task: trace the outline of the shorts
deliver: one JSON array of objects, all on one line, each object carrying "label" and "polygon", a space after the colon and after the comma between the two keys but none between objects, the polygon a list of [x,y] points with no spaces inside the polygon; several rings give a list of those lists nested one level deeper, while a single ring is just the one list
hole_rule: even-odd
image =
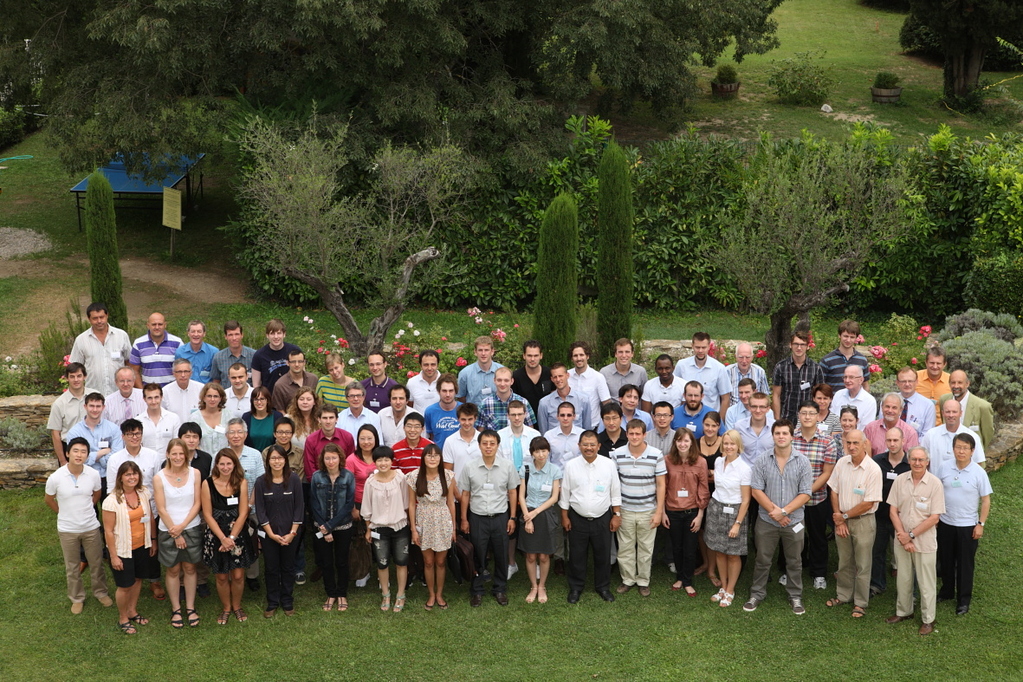
[{"label": "shorts", "polygon": [[389,560],[399,567],[407,566],[408,562],[411,534],[411,529],[408,525],[397,531],[389,527],[375,527],[371,532],[379,537],[371,537],[374,560],[379,570],[384,570],[388,568]]},{"label": "shorts", "polygon": [[121,558],[123,569],[119,571],[111,567],[116,587],[127,589],[132,587],[137,580],[157,580],[160,576],[159,565],[155,556],[150,556],[148,547],[143,546],[133,550],[130,558]]}]

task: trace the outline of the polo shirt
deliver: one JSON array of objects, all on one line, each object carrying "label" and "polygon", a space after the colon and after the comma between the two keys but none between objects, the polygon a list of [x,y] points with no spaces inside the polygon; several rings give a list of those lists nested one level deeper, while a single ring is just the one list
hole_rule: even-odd
[{"label": "polo shirt", "polygon": [[[776,456],[772,447],[763,457],[759,457],[753,464],[750,485],[752,490],[761,490],[776,506],[785,506],[801,494],[810,495],[813,481],[811,466],[807,458],[793,449],[783,471],[780,471],[776,461]],[[758,522],[765,522],[777,527],[781,527],[780,523],[771,518],[765,506],[760,505]],[[805,509],[801,506],[789,515],[790,526],[803,521]]]},{"label": "polo shirt", "polygon": [[349,407],[349,403],[346,396],[346,385],[337,384],[329,375],[319,377],[316,384],[315,392],[322,402],[330,403],[342,410]]},{"label": "polo shirt", "polygon": [[573,423],[583,429],[595,428],[600,416],[595,420],[592,408],[597,399],[574,388],[569,385],[569,394],[563,398],[555,391],[541,399],[537,414],[539,431],[545,432],[558,426],[557,414],[558,406],[563,402],[570,402],[575,407],[575,418]]},{"label": "polo shirt", "polygon": [[244,414],[251,411],[251,397],[254,390],[251,386],[247,385],[245,394],[241,397],[236,396],[232,387],[229,384],[225,389],[227,397],[224,411],[230,414],[232,418],[236,417],[239,418]]},{"label": "polo shirt", "polygon": [[611,398],[620,403],[618,395],[622,386],[627,385],[632,385],[637,387],[641,392],[648,379],[648,375],[646,369],[640,365],[631,362],[629,370],[625,373],[621,373],[617,368],[615,362],[603,367],[599,370],[605,381]]},{"label": "polo shirt", "polygon": [[869,377],[868,369],[869,364],[865,356],[854,348],[851,356],[847,358],[841,353],[840,349],[837,348],[824,356],[819,363],[824,374],[824,382],[830,385],[836,393],[844,388],[844,372],[847,366],[858,366],[864,370],[864,375]]},{"label": "polo shirt", "polygon": [[580,456],[579,439],[584,430],[574,424],[569,434],[563,433],[560,424],[542,434],[551,445],[550,460],[563,468],[567,462]]},{"label": "polo shirt", "polygon": [[116,485],[116,478],[117,472],[122,464],[127,461],[133,461],[138,466],[142,473],[142,485],[152,492],[152,478],[159,469],[164,457],[149,448],[141,447],[136,455],[132,455],[124,448],[111,453],[107,459],[107,469],[105,474],[110,490]]},{"label": "polo shirt", "polygon": [[624,427],[619,430],[618,439],[612,440],[606,430],[603,430],[598,433],[598,443],[599,445],[598,454],[606,457],[610,457],[612,452],[628,444],[627,432]]},{"label": "polo shirt", "polygon": [[293,351],[301,351],[297,346],[285,341],[280,349],[274,350],[267,343],[253,354],[250,367],[251,370],[260,372],[260,384],[267,387],[272,393],[278,379],[287,374],[289,370],[287,362],[289,353]]},{"label": "polo shirt", "polygon": [[525,398],[512,392],[506,401],[502,400],[496,393],[484,399],[480,405],[479,423],[480,429],[491,429],[498,431],[508,426],[508,406],[511,401],[517,400],[525,404],[525,424],[531,427],[536,426],[537,421],[534,411]]},{"label": "polo shirt", "polygon": [[185,359],[190,361],[192,366],[192,380],[204,384],[212,381],[212,367],[213,359],[219,351],[216,347],[206,342],[202,342],[199,351],[193,350],[191,342],[188,341],[179,346],[175,352],[175,359]]},{"label": "polo shirt", "polygon": [[406,386],[410,394],[410,406],[412,406],[421,414],[431,405],[439,402],[439,394],[437,390],[437,384],[440,374],[438,373],[434,378],[432,382],[426,381],[421,372],[408,379]]},{"label": "polo shirt", "polygon": [[46,428],[51,431],[60,431],[62,440],[66,442],[68,433],[72,426],[85,418],[86,414],[84,402],[84,398],[87,392],[83,392],[82,397],[74,397],[70,390],[66,390],[52,403]]},{"label": "polo shirt", "polygon": [[772,383],[773,387],[781,389],[780,404],[780,413],[774,416],[779,419],[784,418],[789,419],[794,424],[798,423],[798,409],[799,405],[811,399],[813,386],[823,382],[823,371],[817,363],[809,358],[805,358],[802,366],[797,367],[790,355],[778,362],[773,370]]},{"label": "polo shirt", "polygon": [[667,402],[671,404],[673,408],[677,410],[684,402],[684,381],[674,378],[671,384],[667,386],[662,385],[659,377],[656,377],[646,382],[642,389],[643,400],[649,402],[651,407],[658,402]]},{"label": "polo shirt", "polygon": [[[563,474],[562,469],[548,460],[542,469],[537,469],[532,460],[524,464],[519,472],[520,478],[528,482],[525,493],[526,506],[528,510],[533,510],[545,503],[553,495],[553,482],[562,480]],[[528,479],[525,473],[528,469]]]},{"label": "polo shirt", "polygon": [[880,468],[869,456],[864,456],[859,464],[854,464],[851,455],[845,455],[838,460],[827,484],[828,488],[838,495],[840,511],[846,512],[863,502],[873,502],[866,514],[874,513],[878,509],[878,504],[882,499],[882,476]]},{"label": "polo shirt", "polygon": [[[793,449],[798,451],[810,460],[813,479],[815,481],[822,475],[824,466],[836,464],[838,458],[834,440],[829,434],[822,434],[818,429],[809,442],[805,439],[800,428],[797,428],[792,444]],[[807,506],[815,506],[827,500],[828,494],[826,487],[822,486],[819,490],[813,493]]]},{"label": "polo shirt", "polygon": [[55,497],[58,505],[57,522],[57,531],[63,533],[86,533],[97,529],[101,526],[93,504],[93,493],[100,491],[102,486],[100,476],[94,469],[84,465],[82,473],[75,477],[70,471],[67,464],[57,469],[46,480],[45,493]]},{"label": "polo shirt", "polygon": [[[101,418],[98,424],[94,427],[90,427],[84,419],[73,426],[68,433],[68,440],[78,437],[83,437],[89,442],[90,454],[85,464],[96,471],[102,479],[106,477],[108,457],[113,453],[124,448],[120,430],[117,425]],[[102,449],[110,449],[109,454],[97,458],[97,452]]]},{"label": "polo shirt", "polygon": [[587,462],[584,457],[576,457],[564,466],[559,506],[564,510],[572,509],[581,516],[591,519],[601,517],[612,507],[621,506],[621,485],[615,465],[610,459],[597,456],[592,462]]},{"label": "polo shirt", "polygon": [[191,378],[186,388],[182,389],[175,380],[163,387],[163,397],[162,404],[163,408],[177,415],[181,422],[191,421],[190,415],[192,411],[199,408],[199,395],[205,385]]},{"label": "polo shirt", "polygon": [[460,433],[456,432],[446,439],[442,448],[442,458],[444,463],[452,466],[456,481],[461,481],[461,473],[466,464],[482,456],[475,433],[469,441],[464,440]]},{"label": "polo shirt", "polygon": [[856,407],[858,420],[857,428],[863,432],[869,423],[875,419],[878,410],[877,401],[870,393],[861,387],[859,391],[855,397],[851,396],[848,390],[843,388],[835,394],[830,407],[830,412],[839,416],[842,408],[848,406]]},{"label": "polo shirt", "polygon": [[458,375],[458,395],[468,402],[479,405],[484,398],[496,393],[496,387],[494,383],[494,377],[497,369],[504,366],[493,360],[488,370],[481,369],[477,361],[463,368]]},{"label": "polo shirt", "polygon": [[916,392],[929,400],[932,404],[935,418],[934,425],[939,425],[942,421],[938,402],[941,396],[947,393],[951,393],[951,388],[949,382],[949,373],[943,371],[940,377],[937,381],[932,381],[928,376],[927,369],[917,370],[917,376],[918,380]]},{"label": "polo shirt", "polygon": [[125,421],[146,410],[147,408],[141,388],[132,388],[130,396],[126,398],[117,390],[105,396],[105,406],[103,414],[103,418],[119,426]]},{"label": "polo shirt", "polygon": [[707,414],[712,411],[716,411],[716,408],[711,408],[705,404],[701,404],[701,408],[696,415],[689,415],[684,405],[679,407],[675,410],[671,426],[674,430],[680,427],[685,427],[693,433],[696,438],[701,438],[704,432],[703,421]]},{"label": "polo shirt", "polygon": [[947,525],[958,527],[976,526],[979,521],[979,505],[982,497],[991,495],[993,491],[986,472],[977,464],[972,462],[963,469],[959,469],[954,463],[943,467],[938,475],[943,484],[945,507],[945,513],[941,514],[940,521]]},{"label": "polo shirt", "polygon": [[364,388],[366,393],[365,398],[365,407],[375,413],[379,413],[381,410],[390,405],[390,399],[389,394],[392,387],[399,385],[394,379],[385,376],[385,380],[381,385],[374,384],[371,376],[359,382]]},{"label": "polo shirt", "polygon": [[234,355],[229,347],[220,350],[215,353],[211,361],[210,378],[211,381],[217,381],[225,385],[229,384],[229,370],[231,366],[239,362],[245,365],[246,369],[251,370],[252,362],[255,353],[255,349],[243,345],[239,355]]},{"label": "polo shirt", "polygon": [[634,457],[627,446],[619,448],[611,452],[610,459],[614,464],[619,476],[621,486],[622,510],[642,513],[655,511],[657,503],[656,489],[657,476],[667,476],[667,471],[664,457],[660,451],[647,445],[639,457]]},{"label": "polo shirt", "polygon": [[509,502],[508,491],[516,489],[520,482],[519,475],[509,461],[496,456],[489,468],[482,457],[478,457],[465,465],[458,477],[458,487],[460,491],[468,491],[470,495],[469,502],[469,510],[476,515],[488,515],[501,514],[509,511]]},{"label": "polo shirt", "polygon": [[674,376],[681,378],[683,386],[689,381],[698,381],[704,388],[703,403],[713,410],[720,409],[720,396],[731,394],[731,383],[724,366],[720,361],[708,355],[702,368],[697,366],[695,356],[684,358],[678,361],[673,371]]},{"label": "polo shirt", "polygon": [[961,424],[955,432],[949,432],[946,425],[942,424],[928,429],[921,441],[921,445],[926,448],[930,456],[930,464],[929,468],[933,473],[938,473],[941,467],[947,464],[954,466],[955,460],[952,447],[952,440],[954,436],[963,433],[971,435],[976,443],[972,458],[973,463],[982,464],[986,459],[985,453],[980,436]]},{"label": "polo shirt", "polygon": [[439,402],[429,406],[423,414],[425,422],[426,435],[434,442],[443,448],[446,440],[449,436],[459,430],[459,424],[457,416],[457,407],[462,404],[456,401],[450,410],[445,410]]},{"label": "polo shirt", "polygon": [[430,440],[421,436],[416,447],[414,449],[409,445],[407,437],[396,442],[393,447],[394,455],[394,466],[404,473],[408,474],[419,469],[421,463],[422,453],[426,446],[433,444]]},{"label": "polo shirt", "polygon": [[154,383],[163,386],[173,381],[173,362],[177,349],[182,343],[180,338],[165,331],[165,338],[158,344],[152,340],[151,333],[146,334],[136,339],[131,348],[129,360],[131,365],[140,367],[143,384]]},{"label": "polo shirt", "polygon": [[[887,452],[886,436],[889,429],[885,424],[883,419],[877,419],[870,422],[863,431],[864,435],[870,443],[872,455],[882,454]],[[916,429],[900,419],[894,426],[901,429],[903,433],[903,444],[906,451],[913,447],[919,445],[919,438]]]},{"label": "polo shirt", "polygon": [[751,425],[751,418],[746,418],[735,425],[735,430],[739,432],[743,442],[743,451],[740,457],[752,466],[763,453],[772,451],[774,446],[771,427],[775,420],[767,418],[766,423],[758,435]]},{"label": "polo shirt", "polygon": [[882,501],[877,508],[878,523],[889,522],[889,507],[888,500],[893,484],[899,475],[911,471],[906,454],[903,452],[902,460],[893,468],[889,460],[888,451],[874,455],[873,459],[880,469],[882,474]]},{"label": "polo shirt", "polygon": [[539,378],[535,383],[530,379],[525,368],[521,367],[513,372],[513,381],[512,388],[514,392],[525,397],[539,418],[539,404],[542,398],[554,391],[554,386],[550,378],[550,372],[548,367],[541,365]]},{"label": "polo shirt", "polygon": [[[900,473],[894,481],[885,506],[894,506],[897,510],[904,529],[909,532],[933,514],[944,514],[946,509],[944,489],[941,480],[926,470],[920,482],[914,482],[911,471]],[[923,553],[935,553],[937,549],[937,525],[916,536],[913,543],[917,551]]]},{"label": "polo shirt", "polygon": [[728,377],[731,388],[731,399],[729,409],[729,413],[740,401],[738,390],[738,384],[742,379],[749,378],[755,382],[754,392],[761,392],[770,395],[770,391],[765,370],[759,365],[752,362],[747,373],[742,373],[737,362],[726,366],[726,373]]},{"label": "polo shirt", "polygon": [[358,417],[352,414],[351,407],[341,411],[338,417],[337,427],[346,431],[351,435],[353,439],[356,439],[359,428],[363,425],[368,424],[373,426],[380,433],[380,420],[378,415],[374,412],[364,407],[361,413]]},{"label": "polo shirt", "polygon": [[117,390],[115,375],[118,370],[127,365],[131,352],[131,342],[126,332],[110,325],[105,339],[102,343],[95,335],[91,327],[77,336],[70,353],[69,361],[84,364],[86,371],[86,385],[89,390],[95,390],[106,394]]},{"label": "polo shirt", "polygon": [[529,446],[533,439],[540,436],[540,432],[528,426],[523,425],[522,432],[519,436],[515,436],[512,431],[512,427],[508,426],[498,431],[500,442],[498,448],[498,455],[511,461],[516,470],[520,469],[524,461],[531,461]]},{"label": "polo shirt", "polygon": [[596,396],[598,403],[602,403],[611,399],[611,395],[606,380],[602,374],[591,367],[588,367],[581,373],[574,367],[568,371],[568,377],[570,386],[578,389],[582,392]]}]

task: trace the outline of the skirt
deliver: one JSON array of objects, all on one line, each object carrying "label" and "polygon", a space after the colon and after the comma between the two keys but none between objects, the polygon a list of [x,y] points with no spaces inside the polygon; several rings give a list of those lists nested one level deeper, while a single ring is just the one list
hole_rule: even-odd
[{"label": "skirt", "polygon": [[518,549],[529,554],[545,554],[549,555],[555,553],[555,527],[561,523],[556,505],[549,508],[533,519],[533,533],[526,532],[523,523],[518,536]]},{"label": "skirt", "polygon": [[[246,523],[236,541],[237,552],[226,552],[220,551],[221,542],[214,533],[207,527],[204,532],[202,554],[203,561],[214,574],[229,574],[232,570],[247,568],[256,561],[257,557],[249,527]],[[230,534],[231,528],[237,519],[237,512],[214,509],[213,514],[223,534]]]},{"label": "skirt", "polygon": [[203,529],[198,525],[192,528],[185,529],[182,533],[186,545],[184,549],[178,549],[175,541],[168,532],[160,530],[158,536],[158,556],[160,564],[168,568],[183,562],[198,564],[202,558]]},{"label": "skirt", "polygon": [[[731,539],[728,534],[736,518],[736,514],[726,514],[723,510],[725,505],[711,497],[705,516],[704,531],[704,539],[708,549],[732,556],[742,556],[747,554],[748,518],[744,519],[739,530],[737,537]],[[737,512],[740,505],[728,505]]]}]

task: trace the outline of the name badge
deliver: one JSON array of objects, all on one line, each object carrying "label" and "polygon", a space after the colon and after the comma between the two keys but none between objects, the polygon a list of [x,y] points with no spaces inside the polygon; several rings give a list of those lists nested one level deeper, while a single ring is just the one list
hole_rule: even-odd
[{"label": "name badge", "polygon": [[804,381],[800,383],[800,390],[808,390],[812,387],[811,386],[810,382]]},{"label": "name badge", "polygon": [[689,430],[695,434],[697,428],[695,424],[691,423],[685,425],[685,428]]},{"label": "name badge", "polygon": [[371,407],[379,407],[381,403],[377,400],[371,400],[369,404],[370,404]]},{"label": "name badge", "polygon": [[140,518],[140,522],[143,523],[148,523],[149,521],[149,517],[148,515],[144,515]]},{"label": "name badge", "polygon": [[817,424],[817,430],[823,433],[827,432],[827,424],[826,424],[822,422]]},{"label": "name badge", "polygon": [[733,515],[737,512],[736,511],[734,507],[732,507],[726,506],[722,508],[723,513],[729,515]]},{"label": "name badge", "polygon": [[481,391],[482,396],[483,395],[489,395],[492,393],[492,389],[488,386],[485,386]]},{"label": "name badge", "polygon": [[551,492],[552,490],[552,485],[550,484],[544,484],[539,488],[543,492]]},{"label": "name badge", "polygon": [[916,502],[915,505],[916,509],[923,512],[927,512],[928,511],[928,507],[927,503],[923,502]]},{"label": "name badge", "polygon": [[214,427],[214,431],[218,433],[223,434],[226,432],[225,427],[222,425],[218,425]]},{"label": "name badge", "polygon": [[371,538],[374,539],[380,539],[380,534],[376,531],[371,531]]},{"label": "name badge", "polygon": [[962,481],[956,480],[954,480],[951,485],[951,487],[956,488],[961,488],[962,486]]},{"label": "name badge", "polygon": [[853,488],[853,493],[856,495],[863,495],[865,494],[865,490],[861,488]]},{"label": "name badge", "polygon": [[110,447],[110,444],[108,440],[100,440],[98,446],[99,449],[106,449]]},{"label": "name badge", "polygon": [[323,539],[323,533],[319,531],[317,531],[315,535],[316,538],[319,539]]},{"label": "name badge", "polygon": [[237,497],[231,497],[227,498],[226,503],[230,506],[237,506],[239,503],[239,498]]},{"label": "name badge", "polygon": [[968,427],[968,428],[973,431],[975,432],[979,432],[980,428],[978,424],[973,424]]},{"label": "name badge", "polygon": [[595,484],[594,487],[594,491],[600,493],[602,493],[606,491],[606,486],[602,484]]},{"label": "name badge", "polygon": [[494,484],[490,483],[484,483],[483,488],[485,490],[493,490],[494,488]]},{"label": "name badge", "polygon": [[802,522],[798,522],[792,527],[793,533],[797,533],[801,532],[804,528],[804,524]]},{"label": "name badge", "polygon": [[258,530],[257,533],[258,537],[262,538],[266,538],[266,533],[262,530]]},{"label": "name badge", "polygon": [[682,498],[686,498],[690,495],[686,489],[681,489],[677,491],[677,497]]},{"label": "name badge", "polygon": [[898,476],[898,474],[893,470],[886,473],[886,478],[889,480],[895,480]]},{"label": "name badge", "polygon": [[112,350],[109,354],[112,359],[118,361],[122,360],[122,354],[120,350]]}]

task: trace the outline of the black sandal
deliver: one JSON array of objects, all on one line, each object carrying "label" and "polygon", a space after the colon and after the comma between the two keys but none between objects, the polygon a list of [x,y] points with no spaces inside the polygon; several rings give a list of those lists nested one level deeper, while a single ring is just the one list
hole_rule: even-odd
[{"label": "black sandal", "polygon": [[139,626],[148,625],[150,621],[142,615],[137,613],[135,616],[129,617],[129,621],[133,622]]},{"label": "black sandal", "polygon": [[188,619],[188,623],[189,627],[197,627],[200,623],[200,618],[195,609],[187,609],[186,614]]},{"label": "black sandal", "polygon": [[129,618],[129,622],[119,623],[118,624],[119,629],[123,631],[127,635],[133,635],[137,634],[137,629],[134,623]]},{"label": "black sandal", "polygon": [[177,609],[172,611],[171,625],[176,629],[182,629],[184,626],[184,622],[182,618],[181,609]]}]

